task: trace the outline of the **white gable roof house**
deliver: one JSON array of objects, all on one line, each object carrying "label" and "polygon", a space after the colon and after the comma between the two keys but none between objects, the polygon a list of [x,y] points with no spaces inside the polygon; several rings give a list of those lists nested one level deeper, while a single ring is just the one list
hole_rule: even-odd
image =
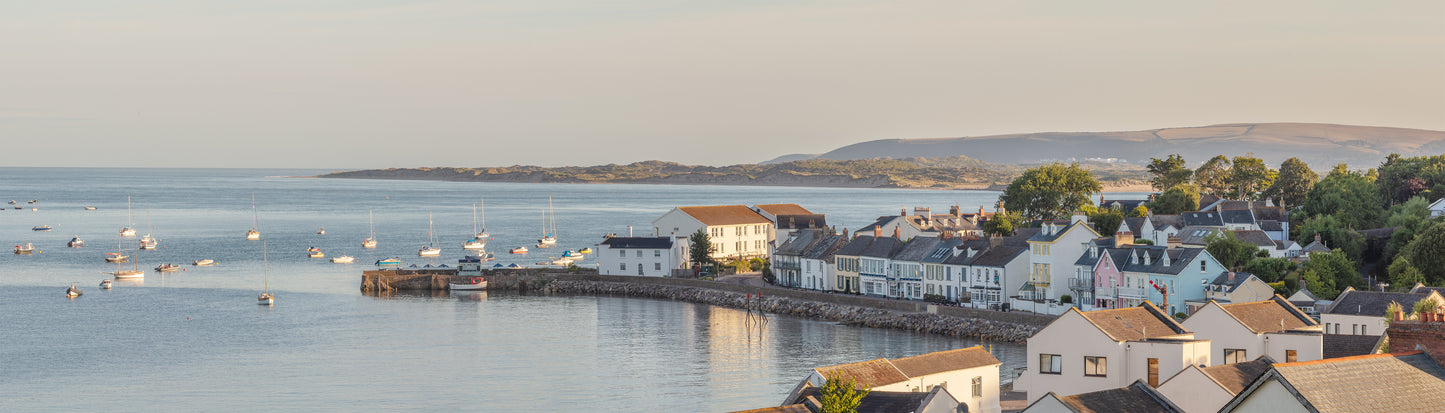
[{"label": "white gable roof house", "polygon": [[1277,295],[1266,301],[1226,304],[1211,301],[1184,321],[1183,325],[1198,336],[1210,339],[1212,365],[1232,364],[1252,360],[1262,355],[1277,360],[1288,362],[1317,360],[1323,358],[1323,330],[1322,326],[1281,296]]},{"label": "white gable roof house", "polygon": [[946,389],[967,409],[958,411],[996,413],[1000,411],[999,396],[999,370],[1001,362],[980,345],[966,348],[929,353],[916,356],[893,359],[878,359],[855,363],[815,368],[798,384],[784,401],[784,405],[798,403],[810,387],[822,388],[829,376],[836,375],[846,378],[853,378],[858,386],[869,386],[873,391],[888,392],[929,392],[936,387]]},{"label": "white gable roof house", "polygon": [[1445,198],[1442,198],[1430,204],[1428,208],[1431,218],[1445,216]]},{"label": "white gable roof house", "polygon": [[[1045,223],[1040,232],[1028,239],[1031,266],[1029,279],[1019,292],[1020,297],[1037,301],[1045,300],[1055,302],[1070,291],[1068,282],[1075,274],[1074,264],[1085,252],[1084,244],[1100,236],[1081,214],[1076,214],[1068,225]],[[1117,387],[1122,387],[1128,383],[1120,383]],[[1014,308],[1026,308],[1018,305]]]},{"label": "white gable roof house", "polygon": [[775,234],[772,221],[745,205],[726,205],[724,206],[708,206],[676,207],[659,218],[653,221],[654,236],[689,236],[700,229],[705,229],[716,249],[711,257],[718,260],[743,259],[758,257],[766,258],[772,248]]},{"label": "white gable roof house", "polygon": [[1419,351],[1410,351],[1402,353],[1367,355],[1302,362],[1273,364],[1269,370],[1218,411],[1224,413],[1239,412],[1283,413],[1289,412],[1445,412],[1445,368],[1427,354]]},{"label": "white gable roof house", "polygon": [[1159,386],[1157,390],[1185,412],[1216,412],[1268,370],[1275,361],[1266,356],[1261,356],[1252,361],[1207,367],[1192,365],[1169,379]]},{"label": "white gable roof house", "polygon": [[1015,390],[1027,392],[1029,401],[1035,401],[1050,393],[1063,396],[1124,387],[1140,379],[1152,387],[1190,365],[1210,365],[1210,340],[1196,338],[1194,334],[1150,302],[1136,307],[1085,312],[1071,308],[1027,340],[1027,366],[1015,381]]}]

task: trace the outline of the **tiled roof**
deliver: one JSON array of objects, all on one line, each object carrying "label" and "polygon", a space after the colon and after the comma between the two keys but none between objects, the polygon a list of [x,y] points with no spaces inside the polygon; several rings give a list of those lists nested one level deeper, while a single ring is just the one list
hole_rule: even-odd
[{"label": "tiled roof", "polygon": [[612,237],[604,240],[601,244],[607,245],[612,248],[658,249],[671,249],[673,241],[670,237]]},{"label": "tiled roof", "polygon": [[1322,356],[1327,359],[1373,354],[1381,339],[1381,336],[1377,336],[1346,334],[1324,334],[1322,341],[1323,351]]},{"label": "tiled roof", "polygon": [[1219,228],[1196,226],[1186,226],[1180,230],[1177,236],[1181,239],[1181,243],[1187,245],[1197,245],[1202,246],[1207,245],[1208,238],[1213,234],[1219,233],[1223,230]]},{"label": "tiled roof", "polygon": [[1319,326],[1316,322],[1282,297],[1277,295],[1270,300],[1266,301],[1220,305],[1226,312],[1256,334],[1270,332],[1280,332]]},{"label": "tiled roof", "polygon": [[1001,245],[1019,246],[1028,247],[1028,240],[1041,232],[1042,228],[1019,228],[1015,230],[1014,235],[1005,237],[1001,237],[1000,244]]},{"label": "tiled roof", "polygon": [[815,371],[825,378],[835,375],[841,376],[845,380],[852,378],[860,388],[865,386],[876,387],[907,381],[908,377],[886,359],[880,358],[867,361],[816,368]]},{"label": "tiled roof", "polygon": [[767,212],[773,216],[792,215],[812,215],[812,212],[796,204],[770,204],[754,205],[760,210]]},{"label": "tiled roof", "polygon": [[1417,302],[1427,297],[1427,294],[1419,294],[1349,290],[1336,299],[1327,314],[1384,316],[1388,305],[1392,302],[1398,302],[1402,307],[1409,309]]},{"label": "tiled roof", "polygon": [[923,237],[922,236],[912,238],[893,254],[891,256],[892,260],[907,262],[921,262],[927,258],[934,252],[935,248],[942,240],[935,237]]},{"label": "tiled roof", "polygon": [[1256,220],[1287,221],[1283,207],[1256,207],[1253,212]]},{"label": "tiled roof", "polygon": [[1258,278],[1251,273],[1241,272],[1236,272],[1232,281],[1230,279],[1230,271],[1223,271],[1221,274],[1211,281],[1210,285],[1226,287],[1224,292],[1233,292],[1240,286],[1247,282],[1249,278]]},{"label": "tiled roof", "polygon": [[804,404],[792,404],[783,406],[771,407],[740,411],[732,412],[735,413],[814,413]]},{"label": "tiled roof", "polygon": [[1126,308],[1080,312],[1085,318],[1116,341],[1136,341],[1157,338],[1172,338],[1179,335],[1190,334],[1184,327],[1151,303],[1147,302],[1138,306]]},{"label": "tiled roof", "polygon": [[822,214],[813,214],[809,215],[776,215],[777,219],[776,226],[780,229],[798,229],[821,228],[826,227],[826,216]]},{"label": "tiled roof", "polygon": [[1283,231],[1283,227],[1280,221],[1276,220],[1259,220],[1258,225],[1262,231]]},{"label": "tiled roof", "polygon": [[1286,240],[1279,241],[1274,241],[1274,248],[1277,250],[1288,250],[1292,247],[1299,246],[1294,241]]},{"label": "tiled roof", "polygon": [[1221,365],[1201,368],[1200,371],[1222,386],[1232,395],[1236,395],[1245,389],[1254,381],[1269,370],[1274,361],[1266,356],[1262,356],[1252,361]]},{"label": "tiled roof", "polygon": [[[1119,266],[1122,271],[1155,274],[1178,275],[1196,258],[1204,252],[1204,248],[1168,248],[1163,246],[1136,245],[1129,248],[1111,248],[1107,249],[1113,260]],[[1170,258],[1169,265],[1165,265],[1163,258],[1164,254],[1168,254]],[[1147,254],[1148,260],[1144,259]]]},{"label": "tiled roof", "polygon": [[909,377],[917,377],[939,373],[1002,364],[986,348],[980,345],[966,348],[936,352],[915,356],[891,360],[892,364]]},{"label": "tiled roof", "polygon": [[771,222],[753,210],[743,205],[727,205],[723,206],[705,206],[679,207],[678,209],[708,226],[722,225],[767,224]]},{"label": "tiled roof", "polygon": [[1291,363],[1274,364],[1273,370],[1281,378],[1317,412],[1358,411],[1385,412],[1445,412],[1445,368],[1420,351],[1407,353],[1371,355]]},{"label": "tiled roof", "polygon": [[1433,291],[1441,294],[1445,296],[1445,287],[1430,287],[1421,285],[1417,283],[1417,286],[1416,286],[1410,290],[1410,293],[1421,294],[1427,294]]},{"label": "tiled roof", "polygon": [[1331,250],[1323,240],[1316,234],[1314,241],[1304,246],[1301,252],[1307,254],[1313,252],[1322,252],[1327,253],[1331,251]]},{"label": "tiled roof", "polygon": [[1201,194],[1199,204],[1202,208],[1210,206],[1218,202],[1223,201],[1223,199],[1215,195],[1211,194]]},{"label": "tiled roof", "polygon": [[[1137,236],[1141,233],[1143,224],[1146,218],[1144,217],[1125,217],[1123,221],[1129,231]],[[1105,235],[1113,235],[1109,233],[1105,233],[1107,229],[1099,231]]]},{"label": "tiled roof", "polygon": [[1127,387],[1098,391],[1067,396],[1058,397],[1058,400],[1075,411],[1081,413],[1106,412],[1131,412],[1136,413],[1159,412],[1183,412],[1183,410],[1171,403],[1162,395],[1142,381],[1137,381]]},{"label": "tiled roof", "polygon": [[[871,391],[860,401],[860,404],[853,410],[858,413],[885,413],[922,411],[924,401],[935,395],[938,391],[945,391],[940,387],[927,392]],[[803,400],[808,398],[821,399],[819,388],[811,386],[802,390],[796,399]]]},{"label": "tiled roof", "polygon": [[953,257],[953,253],[957,247],[964,244],[963,240],[956,238],[945,239],[939,241],[930,253],[920,261],[928,263],[943,263]]},{"label": "tiled roof", "polygon": [[1240,230],[1238,231],[1233,231],[1233,233],[1236,237],[1260,248],[1275,248],[1276,246],[1275,241],[1268,236],[1263,230]]},{"label": "tiled roof", "polygon": [[1220,214],[1213,211],[1205,211],[1201,212],[1185,212],[1180,214],[1181,218],[1181,223],[1185,226],[1207,226],[1220,227],[1224,226],[1224,222]]},{"label": "tiled roof", "polygon": [[875,239],[869,247],[859,255],[864,256],[878,258],[890,258],[904,246],[904,242],[896,238],[890,237],[883,237]]}]

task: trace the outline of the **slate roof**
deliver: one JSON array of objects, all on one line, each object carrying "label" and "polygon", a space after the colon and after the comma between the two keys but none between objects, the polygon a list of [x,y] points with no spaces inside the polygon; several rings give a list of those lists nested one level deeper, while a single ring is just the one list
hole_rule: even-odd
[{"label": "slate roof", "polygon": [[804,404],[800,403],[774,407],[770,407],[748,410],[732,412],[733,413],[815,413]]},{"label": "slate roof", "polygon": [[1247,210],[1227,210],[1220,211],[1219,214],[1222,218],[1223,222],[1227,224],[1254,224],[1255,222],[1253,211]]},{"label": "slate roof", "polygon": [[[941,386],[927,392],[870,391],[860,402],[854,411],[858,413],[885,413],[922,411],[924,402],[935,396],[939,392],[946,391]],[[820,388],[809,385],[799,390],[797,397],[791,397],[789,402],[800,403],[806,401],[811,403],[821,399]]]},{"label": "slate roof", "polygon": [[1041,233],[1043,229],[1039,228],[1019,228],[1015,230],[1014,235],[1005,237],[1000,237],[1000,245],[1007,245],[1028,247],[1028,240]]},{"label": "slate roof", "polygon": [[997,365],[1001,365],[1001,361],[996,358],[984,347],[980,345],[971,347],[937,352],[891,360],[892,364],[909,377],[916,377],[952,371]]},{"label": "slate roof", "polygon": [[826,227],[826,216],[822,214],[801,214],[797,215],[776,215],[777,219],[776,226],[780,229],[798,229],[821,228]]},{"label": "slate roof", "polygon": [[1286,215],[1283,207],[1257,207],[1253,210],[1254,216],[1256,220],[1269,220],[1278,222],[1283,221],[1287,221]]},{"label": "slate roof", "polygon": [[1293,241],[1287,240],[1282,240],[1280,241],[1274,241],[1274,248],[1278,250],[1287,250],[1294,246],[1299,245]]},{"label": "slate roof", "polygon": [[1183,228],[1181,215],[1173,214],[1167,214],[1165,215],[1151,215],[1149,218],[1155,229],[1158,230],[1162,229],[1167,226],[1171,226],[1177,228]]},{"label": "slate roof", "polygon": [[1201,212],[1184,212],[1180,214],[1181,222],[1184,226],[1209,226],[1220,227],[1224,226],[1224,221],[1219,213],[1212,211],[1203,211]]},{"label": "slate roof", "polygon": [[1306,401],[1313,410],[1321,412],[1387,411],[1400,412],[1445,412],[1445,368],[1424,353],[1416,351],[1405,353],[1370,355],[1292,363],[1275,364],[1271,373],[1286,382],[1290,390]]},{"label": "slate roof", "polygon": [[824,235],[816,242],[811,245],[800,257],[807,259],[816,259],[831,263],[835,252],[845,244],[846,239],[840,235]]},{"label": "slate roof", "polygon": [[1304,246],[1301,253],[1306,254],[1313,252],[1322,252],[1327,253],[1331,251],[1331,250],[1318,234],[1315,234],[1314,241]]},{"label": "slate roof", "polygon": [[890,256],[894,261],[915,262],[922,262],[934,252],[935,248],[942,240],[936,237],[916,237],[905,243],[894,253]]},{"label": "slate roof", "polygon": [[708,226],[725,225],[762,224],[770,224],[771,222],[758,213],[743,205],[726,205],[724,206],[704,206],[678,207],[678,209]]},{"label": "slate roof", "polygon": [[869,234],[864,236],[858,236],[849,241],[835,252],[834,255],[855,256],[861,256],[862,253],[871,246],[875,238]]},{"label": "slate roof", "polygon": [[673,241],[670,237],[611,237],[604,240],[601,244],[607,245],[612,248],[656,249],[668,249],[672,247]]},{"label": "slate roof", "polygon": [[1427,294],[1419,294],[1352,290],[1352,288],[1337,298],[1327,312],[1329,314],[1352,315],[1385,316],[1388,303],[1397,302],[1403,307],[1409,309],[1417,302],[1427,297]]},{"label": "slate roof", "polygon": [[[1080,222],[1072,222],[1066,225],[1060,225],[1058,229],[1052,234],[1046,234],[1045,232],[1041,231],[1035,234],[1027,240],[1031,242],[1044,242],[1046,243],[1053,242],[1076,227],[1086,228],[1092,231],[1092,228]],[[1097,231],[1095,231],[1095,236],[1097,236]]]},{"label": "slate roof", "polygon": [[1231,293],[1248,281],[1249,278],[1258,278],[1254,275],[1246,272],[1235,272],[1233,281],[1230,280],[1230,271],[1224,271],[1210,282],[1211,286],[1223,286],[1225,291]]},{"label": "slate roof", "polygon": [[1322,357],[1328,359],[1373,354],[1375,349],[1381,340],[1381,336],[1345,334],[1324,334],[1322,341]]},{"label": "slate roof", "polygon": [[816,240],[814,231],[802,231],[786,241],[775,249],[774,255],[780,255],[801,256]]},{"label": "slate roof", "polygon": [[840,376],[845,380],[851,378],[856,381],[857,388],[870,387],[877,387],[907,381],[908,377],[885,358],[880,358],[874,360],[823,367],[814,369],[817,373],[826,378],[836,374]]},{"label": "slate roof", "polygon": [[[1109,336],[1116,341],[1137,341],[1158,338],[1171,338],[1185,334],[1191,334],[1183,326],[1150,302],[1146,302],[1138,306],[1118,309],[1098,310],[1080,313],[1087,320],[1099,328]],[[1078,311],[1072,307],[1069,311]]]},{"label": "slate roof", "polygon": [[1282,297],[1276,295],[1271,300],[1265,301],[1219,305],[1227,313],[1253,332],[1257,334],[1269,332],[1280,332],[1320,326],[1314,320]]},{"label": "slate roof", "polygon": [[1275,232],[1279,231],[1283,231],[1283,226],[1280,221],[1276,220],[1260,220],[1256,222],[1262,231],[1271,231]]},{"label": "slate roof", "polygon": [[767,204],[755,205],[755,207],[774,216],[793,215],[813,215],[812,212],[796,204],[789,203],[787,204]]},{"label": "slate roof", "polygon": [[1105,412],[1130,412],[1137,413],[1160,412],[1183,412],[1183,410],[1173,404],[1151,387],[1140,380],[1126,387],[1079,394],[1069,396],[1057,397],[1060,402],[1076,412],[1082,413]]},{"label": "slate roof", "polygon": [[1222,231],[1223,229],[1212,227],[1188,226],[1181,229],[1177,236],[1181,239],[1181,243],[1187,245],[1197,245],[1202,246],[1207,245],[1207,238],[1211,235]]},{"label": "slate roof", "polygon": [[930,263],[943,263],[952,258],[954,250],[965,243],[963,240],[956,238],[952,238],[944,240],[940,240],[931,252],[920,261]]},{"label": "slate roof", "polygon": [[1432,287],[1424,286],[1423,284],[1417,283],[1417,285],[1409,291],[1410,293],[1421,294],[1427,294],[1433,291],[1441,294],[1445,296],[1445,287]]},{"label": "slate roof", "polygon": [[1261,356],[1252,361],[1236,363],[1200,368],[1201,372],[1219,384],[1232,395],[1236,395],[1247,388],[1255,380],[1269,370],[1274,361],[1267,356]]},{"label": "slate roof", "polygon": [[[1129,248],[1107,248],[1108,252],[1115,263],[1119,265],[1121,271],[1153,274],[1178,275],[1197,257],[1204,252],[1204,248],[1168,248],[1162,246],[1135,245]],[[1170,263],[1166,266],[1162,257],[1167,253],[1170,258]],[[1137,263],[1133,260],[1135,256],[1139,257]],[[1146,265],[1145,254],[1149,257]]]},{"label": "slate roof", "polygon": [[[977,254],[968,264],[976,266],[997,267],[1003,267],[1030,249],[1026,248],[1028,247],[1004,245],[995,246]],[[950,264],[954,263],[950,260]]]},{"label": "slate roof", "polygon": [[1260,248],[1272,249],[1277,246],[1274,240],[1268,236],[1268,234],[1261,230],[1240,230],[1238,231],[1233,231],[1233,233],[1236,237]]},{"label": "slate roof", "polygon": [[[1124,225],[1129,231],[1137,236],[1141,233],[1143,224],[1146,218],[1144,217],[1125,217],[1123,221]],[[1113,235],[1111,234],[1105,233],[1100,235]]]},{"label": "slate roof", "polygon": [[882,237],[875,239],[871,245],[859,255],[862,256],[877,258],[892,258],[898,251],[904,247],[904,242],[896,238],[890,237]]},{"label": "slate roof", "polygon": [[1098,207],[1101,208],[1111,208],[1117,203],[1122,211],[1127,213],[1135,209],[1139,206],[1150,202],[1146,199],[1103,199],[1101,196],[1101,201]]},{"label": "slate roof", "polygon": [[1201,194],[1199,205],[1202,207],[1207,207],[1224,200],[1216,195],[1210,194]]},{"label": "slate roof", "polygon": [[[1074,265],[1092,267],[1099,262],[1097,261],[1107,254],[1107,250],[1113,246],[1112,238],[1101,238],[1092,241],[1089,247],[1085,249],[1081,255],[1074,263]],[[1089,253],[1096,250],[1096,253]]]}]

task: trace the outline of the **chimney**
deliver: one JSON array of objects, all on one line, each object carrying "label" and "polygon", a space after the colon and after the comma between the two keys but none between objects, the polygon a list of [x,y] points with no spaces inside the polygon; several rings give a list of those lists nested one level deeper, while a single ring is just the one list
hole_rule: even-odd
[{"label": "chimney", "polygon": [[957,216],[961,216],[961,210],[959,206],[958,205],[954,205],[950,207],[949,213],[952,215]]},{"label": "chimney", "polygon": [[906,208],[900,208],[900,217],[902,217],[907,216],[907,212]]},{"label": "chimney", "polygon": [[895,229],[892,236],[896,239],[900,239],[901,241],[901,231],[899,226],[895,226]]},{"label": "chimney", "polygon": [[1317,233],[1314,234],[1314,238],[1315,242],[1321,242],[1321,234],[1317,232]]},{"label": "chimney", "polygon": [[981,205],[980,204],[977,214],[978,218],[981,219],[984,215],[985,211],[983,206]]},{"label": "chimney", "polygon": [[996,234],[989,234],[989,248],[995,247],[1001,245],[1004,241],[1003,237],[1001,237]]},{"label": "chimney", "polygon": [[1130,231],[1117,231],[1114,240],[1114,248],[1121,248],[1127,245],[1134,244],[1134,234]]},{"label": "chimney", "polygon": [[1074,211],[1071,219],[1071,223],[1080,223],[1078,222],[1088,223],[1088,217],[1081,211]]},{"label": "chimney", "polygon": [[1233,285],[1235,278],[1235,272],[1229,270],[1228,275],[1228,280],[1229,284]]},{"label": "chimney", "polygon": [[844,240],[848,240],[849,238],[849,230],[845,227],[841,235]]},{"label": "chimney", "polygon": [[876,238],[880,238],[882,237],[882,233],[881,226],[877,226],[875,225],[874,229],[873,233],[874,232],[873,236]]},{"label": "chimney", "polygon": [[631,225],[627,225],[629,237],[633,237],[633,229]]},{"label": "chimney", "polygon": [[1167,248],[1182,248],[1182,237],[1172,235],[1167,237]]}]

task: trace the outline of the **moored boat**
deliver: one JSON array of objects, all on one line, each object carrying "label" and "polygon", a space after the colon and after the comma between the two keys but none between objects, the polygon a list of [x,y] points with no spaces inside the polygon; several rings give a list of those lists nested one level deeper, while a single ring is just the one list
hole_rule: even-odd
[{"label": "moored boat", "polygon": [[128,256],[122,254],[118,252],[116,253],[107,253],[105,259],[106,262],[113,263],[121,263],[128,262]]},{"label": "moored boat", "polygon": [[16,245],[14,248],[14,254],[30,254],[36,251],[32,243],[27,243],[22,245]]},{"label": "moored boat", "polygon": [[109,279],[105,279],[100,282],[99,287],[103,289],[107,289],[108,290],[112,288],[112,281]]},{"label": "moored boat", "polygon": [[428,233],[429,243],[419,249],[418,254],[420,256],[440,256],[440,249],[435,246],[435,240],[432,217],[431,213],[428,214],[429,228]]},{"label": "moored boat", "polygon": [[528,249],[524,246],[518,246],[520,247],[515,247],[510,249],[509,252],[513,254],[523,254],[528,252]]},{"label": "moored boat", "polygon": [[137,270],[119,270],[111,274],[117,279],[127,279],[144,278],[144,272]]},{"label": "moored boat", "polygon": [[215,262],[211,259],[200,259],[202,260],[197,260],[193,262],[194,267],[195,266],[210,266],[215,264]]},{"label": "moored boat", "polygon": [[310,258],[323,258],[324,254],[319,248],[315,247],[310,247],[307,251],[307,256]]},{"label": "moored boat", "polygon": [[94,206],[84,206],[83,209],[86,210],[95,210],[98,208]]},{"label": "moored boat", "polygon": [[133,221],[131,213],[131,197],[127,196],[127,219],[128,223],[119,230],[119,235],[123,237],[132,237],[136,236],[136,231],[133,227]]},{"label": "moored boat", "polygon": [[73,283],[66,291],[66,297],[78,297],[84,293],[79,289],[77,285]]},{"label": "moored boat", "polygon": [[484,250],[487,243],[491,238],[485,227],[484,213],[482,217],[481,225],[479,227],[477,216],[478,206],[474,203],[474,237],[464,243],[463,248],[466,250]]},{"label": "moored boat", "polygon": [[322,228],[319,228],[317,232],[318,235],[322,235],[326,234],[326,231],[323,226]]},{"label": "moored boat", "polygon": [[154,268],[156,271],[161,273],[178,271],[182,268],[178,265],[168,263],[166,264],[162,264]]},{"label": "moored boat", "polygon": [[68,247],[77,248],[85,246],[85,242],[78,237],[78,235],[70,240],[67,244]]},{"label": "moored boat", "polygon": [[458,260],[457,274],[449,279],[449,288],[452,290],[483,290],[487,288],[487,281],[481,274],[482,261],[479,257],[473,256],[469,256]]},{"label": "moored boat", "polygon": [[331,258],[331,262],[336,263],[353,263],[356,258],[346,255]]},{"label": "moored boat", "polygon": [[587,248],[583,248],[577,251],[578,253],[583,254],[591,254],[593,251],[593,249],[589,247]]},{"label": "moored boat", "polygon": [[253,222],[253,227],[246,234],[246,240],[260,240],[260,233],[258,229],[258,223],[257,212],[255,204],[255,196],[253,192],[252,196]]},{"label": "moored boat", "polygon": [[41,226],[36,226],[31,229],[34,231],[45,232],[53,230],[53,227],[49,225],[39,225]]},{"label": "moored boat", "polygon": [[585,258],[583,254],[569,250],[565,250],[563,256],[565,258],[576,260],[581,260]]},{"label": "moored boat", "polygon": [[387,258],[376,261],[376,265],[381,266],[397,266],[401,265],[401,261],[397,256],[392,258]]}]

